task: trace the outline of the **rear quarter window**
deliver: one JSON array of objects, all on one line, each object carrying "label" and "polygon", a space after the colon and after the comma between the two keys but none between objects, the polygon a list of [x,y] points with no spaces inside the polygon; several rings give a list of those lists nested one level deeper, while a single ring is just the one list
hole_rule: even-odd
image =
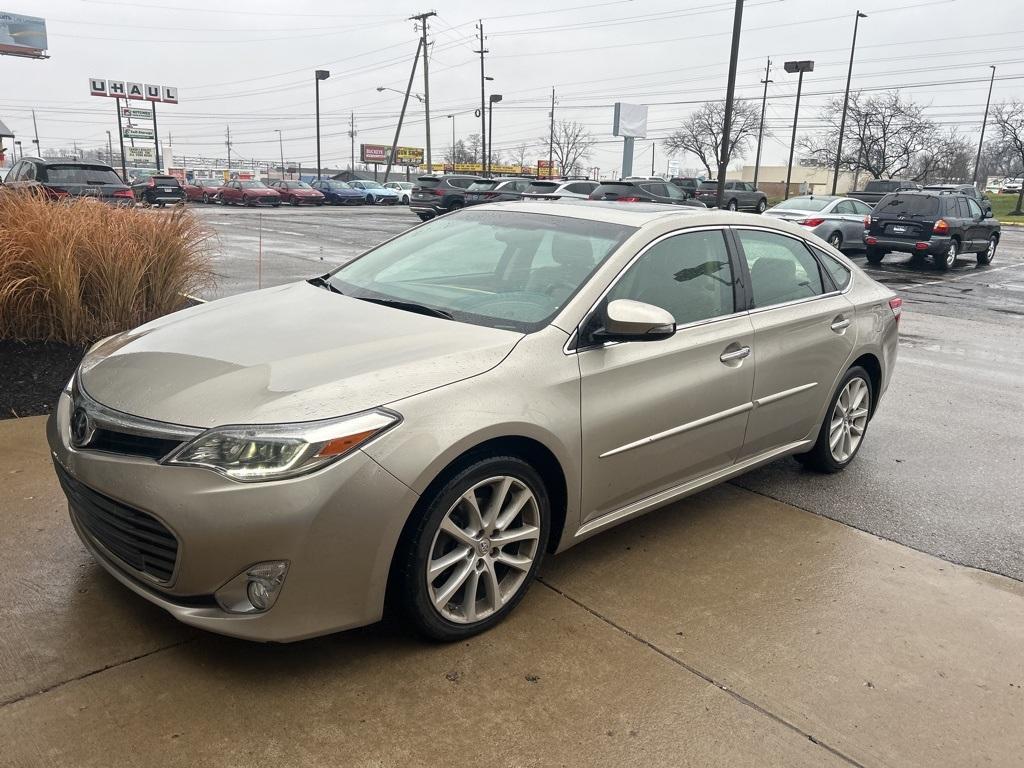
[{"label": "rear quarter window", "polygon": [[843,290],[849,285],[851,278],[851,272],[846,266],[830,255],[815,247],[814,252],[827,275],[838,290]]}]

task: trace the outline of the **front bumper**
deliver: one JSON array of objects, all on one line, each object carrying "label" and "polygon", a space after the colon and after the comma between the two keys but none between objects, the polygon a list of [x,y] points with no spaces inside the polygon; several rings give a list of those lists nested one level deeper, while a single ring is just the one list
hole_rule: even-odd
[{"label": "front bumper", "polygon": [[[239,483],[202,468],[165,466],[148,459],[71,448],[69,432],[70,398],[64,393],[46,427],[53,460],[80,483],[97,492],[159,519],[178,539],[177,561],[171,579],[163,586],[119,560],[71,516],[79,536],[101,565],[129,589],[173,614],[179,621],[210,631],[251,640],[286,642],[369,624],[380,619],[391,560],[403,525],[419,497],[360,450],[308,476],[267,483]],[[233,613],[220,608],[213,595],[252,564],[274,560],[289,561],[288,573],[275,604],[263,613]]]},{"label": "front bumper", "polygon": [[[887,252],[902,252],[929,255],[938,255],[945,254],[949,249],[951,238],[947,236],[931,236],[926,240],[907,240],[888,237],[879,237],[865,233],[863,238],[865,247],[876,249]],[[927,247],[921,248],[917,247],[919,243],[925,243]]]}]

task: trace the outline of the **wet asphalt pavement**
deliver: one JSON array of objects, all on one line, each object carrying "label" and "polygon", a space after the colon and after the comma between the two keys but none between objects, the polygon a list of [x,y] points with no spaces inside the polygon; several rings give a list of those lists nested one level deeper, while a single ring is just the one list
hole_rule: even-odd
[{"label": "wet asphalt pavement", "polygon": [[[995,259],[989,267],[976,267],[973,255],[962,257],[949,273],[934,272],[929,263],[911,264],[908,255],[889,255],[880,267],[867,267],[861,254],[853,254],[855,261],[905,299],[899,362],[894,380],[879,409],[857,461],[840,475],[824,476],[805,471],[791,458],[779,461],[736,480],[737,485],[942,558],[1024,580],[1024,347],[1024,230],[1006,227]],[[218,286],[203,298],[215,298],[313,276],[341,264],[383,240],[420,222],[404,207],[240,209],[197,206],[193,208],[216,231]]]}]

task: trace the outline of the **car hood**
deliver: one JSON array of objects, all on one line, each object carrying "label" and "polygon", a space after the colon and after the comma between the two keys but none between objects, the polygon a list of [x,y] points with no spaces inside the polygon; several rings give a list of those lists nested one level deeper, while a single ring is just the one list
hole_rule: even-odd
[{"label": "car hood", "polygon": [[382,405],[485,372],[502,361],[523,335],[519,333],[430,317],[351,298],[302,282],[224,299],[169,315],[102,343],[81,368],[80,385],[99,403],[129,414],[182,425],[205,427],[228,424],[307,421],[349,414]]},{"label": "car hood", "polygon": [[362,196],[363,194],[362,190],[352,188],[347,189],[337,189],[323,190],[323,192],[333,194],[339,196]]},{"label": "car hood", "polygon": [[241,190],[244,195],[253,196],[280,196],[277,190],[270,188],[249,188]]}]

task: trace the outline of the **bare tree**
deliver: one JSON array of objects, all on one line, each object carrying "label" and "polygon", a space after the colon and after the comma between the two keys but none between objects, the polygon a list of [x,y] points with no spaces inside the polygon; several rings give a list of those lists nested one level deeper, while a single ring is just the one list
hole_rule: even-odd
[{"label": "bare tree", "polygon": [[[580,124],[573,121],[561,121],[555,124],[553,139],[551,143],[553,159],[556,167],[561,169],[562,174],[571,175],[575,173],[580,162],[588,158],[594,143],[594,137]],[[549,136],[545,135],[538,139],[545,147],[549,142]]]},{"label": "bare tree", "polygon": [[[846,130],[840,168],[858,173],[863,170],[876,179],[915,174],[915,163],[920,163],[922,152],[939,157],[943,138],[934,122],[925,117],[923,105],[902,98],[896,90],[866,96],[861,92],[850,93]],[[828,167],[835,164],[843,99],[837,97],[826,104],[818,118],[828,126],[823,132],[803,137],[800,143],[802,153]],[[934,170],[930,161],[923,166],[924,173]]]},{"label": "bare tree", "polygon": [[[996,106],[993,116],[996,127],[997,135],[996,140],[1006,148],[1007,153],[1012,156],[1018,168],[1024,168],[1024,103],[1017,100],[1009,102],[1004,102]],[[1024,204],[1024,187],[1021,188],[1013,215],[1022,215],[1022,204]]]},{"label": "bare tree", "polygon": [[470,162],[482,162],[483,158],[483,153],[480,133],[469,134],[465,142],[465,146],[469,153],[470,157]]},{"label": "bare tree", "polygon": [[527,164],[526,159],[529,149],[528,145],[525,143],[520,143],[513,151],[512,149],[511,158],[512,164],[517,165],[522,169]]},{"label": "bare tree", "polygon": [[972,167],[974,160],[974,145],[954,127],[943,134],[937,134],[934,143],[920,152],[913,162],[910,175],[916,180],[925,183],[936,181],[970,181],[972,174]]},{"label": "bare tree", "polygon": [[473,163],[475,159],[473,150],[467,148],[464,140],[457,140],[454,146],[450,146],[444,157],[443,162],[447,164],[464,163]]},{"label": "bare tree", "polygon": [[[716,177],[721,150],[725,108],[724,102],[706,102],[688,116],[679,128],[664,140],[663,145],[669,154],[690,153],[696,156],[704,167],[709,177]],[[756,133],[760,123],[760,110],[756,104],[746,101],[736,101],[734,105],[728,151],[729,158],[743,157]]]}]

